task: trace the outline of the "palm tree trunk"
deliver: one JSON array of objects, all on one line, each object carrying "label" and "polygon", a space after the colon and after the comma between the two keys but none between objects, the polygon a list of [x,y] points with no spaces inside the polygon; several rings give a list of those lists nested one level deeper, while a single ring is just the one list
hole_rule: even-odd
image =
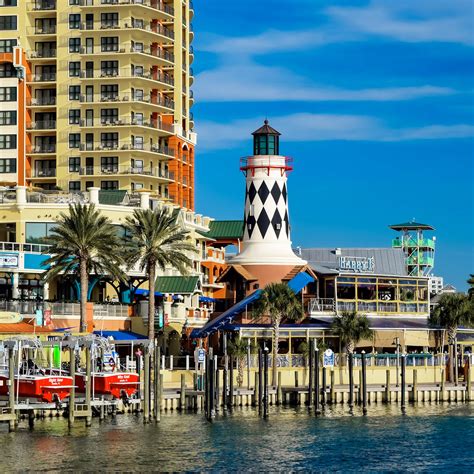
[{"label": "palm tree trunk", "polygon": [[272,386],[276,386],[277,382],[277,360],[279,345],[280,317],[274,317],[273,322],[273,346],[272,369]]},{"label": "palm tree trunk", "polygon": [[149,291],[148,319],[148,340],[153,341],[155,337],[155,288],[156,270],[156,266],[155,262],[150,261],[148,264]]},{"label": "palm tree trunk", "polygon": [[86,314],[88,286],[88,282],[87,263],[85,258],[81,258],[80,261],[80,332],[87,332]]}]

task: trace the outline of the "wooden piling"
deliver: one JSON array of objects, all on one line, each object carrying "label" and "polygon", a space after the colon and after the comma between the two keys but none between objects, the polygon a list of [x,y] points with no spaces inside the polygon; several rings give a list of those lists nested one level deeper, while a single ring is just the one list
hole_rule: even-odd
[{"label": "wooden piling", "polygon": [[258,406],[259,392],[259,374],[257,371],[255,374],[254,391],[254,395],[253,404],[254,406]]},{"label": "wooden piling", "polygon": [[406,405],[405,395],[406,387],[406,358],[405,354],[402,354],[401,359],[401,406],[402,410],[404,410]]},{"label": "wooden piling", "polygon": [[390,403],[391,401],[391,395],[390,376],[390,369],[387,369],[386,372],[386,377],[385,396],[385,401],[386,403]]},{"label": "wooden piling", "polygon": [[276,404],[278,405],[282,404],[282,373],[279,371],[277,375],[277,385]]},{"label": "wooden piling", "polygon": [[8,348],[9,368],[9,405],[10,415],[14,418],[9,420],[9,430],[14,431],[16,427],[16,421],[15,398],[15,357],[13,344]]},{"label": "wooden piling", "polygon": [[234,400],[234,357],[231,355],[229,359],[229,386],[228,407],[231,412],[233,410]]},{"label": "wooden piling", "polygon": [[299,387],[298,372],[299,371],[295,371],[294,374],[295,384],[295,388],[298,388]]},{"label": "wooden piling", "polygon": [[263,353],[264,361],[264,382],[263,391],[264,389],[263,398],[263,414],[264,418],[268,418],[268,401],[269,403],[268,396],[268,348],[265,348]]},{"label": "wooden piling", "polygon": [[229,363],[227,354],[225,354],[224,357],[223,379],[222,390],[222,399],[223,409],[225,410],[227,409],[228,399],[228,363]]},{"label": "wooden piling", "polygon": [[316,415],[320,414],[320,388],[319,365],[319,350],[316,346],[315,351],[315,373],[314,377],[315,383],[314,401],[315,415]]},{"label": "wooden piling", "polygon": [[324,408],[326,404],[326,367],[323,367],[322,370],[322,381],[321,400],[321,406],[324,410]]},{"label": "wooden piling", "polygon": [[[308,407],[311,408],[312,407],[313,397],[313,383],[314,371],[313,367],[314,353],[314,339],[311,339],[309,347],[309,355],[308,359],[309,363],[309,369],[308,367],[309,372],[308,393],[308,399],[307,397]],[[279,385],[281,381],[282,380],[279,380]]]},{"label": "wooden piling", "polygon": [[91,348],[87,346],[85,350],[86,356],[86,373],[85,396],[85,403],[87,408],[86,425],[87,427],[91,426],[92,422],[91,394],[92,383],[91,376],[91,365],[92,367],[91,360]]},{"label": "wooden piling", "polygon": [[180,394],[180,410],[183,411],[185,410],[186,406],[186,391],[185,378],[185,374],[181,374],[181,378],[180,383],[181,381]]},{"label": "wooden piling", "polygon": [[412,395],[412,402],[417,402],[418,400],[418,392],[417,373],[417,369],[414,369],[413,372],[413,376]]},{"label": "wooden piling", "polygon": [[354,387],[353,366],[353,354],[351,351],[348,356],[349,379],[349,401],[348,399],[349,406],[352,410],[354,403]]},{"label": "wooden piling", "polygon": [[470,401],[471,399],[472,382],[471,377],[471,369],[470,362],[468,362],[467,372],[466,389],[466,401]]},{"label": "wooden piling", "polygon": [[334,403],[336,402],[335,391],[335,374],[334,370],[331,370],[330,375],[330,399],[329,403],[333,404]]},{"label": "wooden piling", "polygon": [[362,401],[363,415],[367,414],[367,387],[366,370],[366,366],[365,351],[362,351],[361,355],[362,369]]},{"label": "wooden piling", "polygon": [[68,421],[69,425],[74,425],[75,409],[75,373],[76,369],[75,356],[75,351],[74,347],[69,347],[70,367],[70,375],[73,381],[69,399],[69,404]]},{"label": "wooden piling", "polygon": [[262,369],[263,371],[262,362],[262,351],[263,350],[259,349],[258,354],[258,395],[259,393],[258,400],[257,398],[258,404],[259,414],[261,414],[262,406],[262,392],[263,394],[262,385]]}]

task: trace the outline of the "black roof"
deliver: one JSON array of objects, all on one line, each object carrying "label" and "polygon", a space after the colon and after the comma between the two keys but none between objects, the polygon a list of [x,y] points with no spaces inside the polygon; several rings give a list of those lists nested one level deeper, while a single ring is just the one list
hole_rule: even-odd
[{"label": "black roof", "polygon": [[282,134],[269,125],[269,123],[267,119],[265,119],[264,124],[263,126],[253,132],[252,135],[280,135]]}]

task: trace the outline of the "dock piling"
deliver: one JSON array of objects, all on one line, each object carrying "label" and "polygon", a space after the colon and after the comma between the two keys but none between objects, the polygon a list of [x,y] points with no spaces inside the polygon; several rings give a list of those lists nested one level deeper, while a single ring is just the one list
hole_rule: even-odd
[{"label": "dock piling", "polygon": [[145,347],[144,356],[144,385],[143,398],[144,396],[143,405],[144,409],[143,420],[145,424],[150,422],[150,417],[150,349],[148,343]]},{"label": "dock piling", "polygon": [[265,347],[263,355],[264,359],[264,385],[263,390],[264,388],[263,399],[263,414],[264,418],[268,418],[268,398],[269,400],[268,393],[268,349],[269,348]]},{"label": "dock piling", "polygon": [[348,359],[349,379],[349,408],[352,409],[354,405],[354,384],[353,363],[353,354],[351,351],[348,355]]},{"label": "dock piling", "polygon": [[[86,420],[86,425],[87,427],[91,426],[92,422],[91,394],[92,384],[92,368],[91,351],[91,347],[86,347],[85,351],[86,357],[86,373],[85,396],[85,402],[87,411]],[[74,365],[75,358],[73,362]]]},{"label": "dock piling", "polygon": [[366,368],[366,358],[365,351],[362,351],[361,355],[362,369],[362,395],[363,415],[367,414],[367,389]]},{"label": "dock piling", "polygon": [[314,339],[310,339],[308,363],[309,367],[308,395],[307,399],[308,403],[308,407],[311,408],[313,400],[313,375],[314,377],[313,368],[314,344]]},{"label": "dock piling", "polygon": [[406,384],[406,358],[405,354],[402,354],[401,357],[401,407],[402,411],[404,411],[406,406],[405,398]]},{"label": "dock piling", "polygon": [[69,403],[68,422],[70,426],[74,424],[75,412],[75,373],[76,369],[75,358],[75,350],[74,346],[70,346],[69,350],[70,362],[70,374],[72,378],[73,382],[71,390],[69,399]]},{"label": "dock piling", "polygon": [[316,345],[315,350],[315,373],[314,377],[315,383],[314,402],[315,414],[316,415],[320,414],[320,408],[319,410],[320,400],[320,393],[319,360],[319,350]]},{"label": "dock piling", "polygon": [[326,367],[323,367],[322,370],[322,380],[321,399],[321,405],[322,409],[324,409],[326,404]]},{"label": "dock piling", "polygon": [[16,425],[16,421],[15,398],[15,357],[13,344],[8,348],[9,370],[9,406],[10,414],[12,419],[9,420],[9,430],[14,432]]},{"label": "dock piling", "polygon": [[161,348],[156,343],[155,345],[154,370],[154,405],[153,410],[155,422],[159,422],[161,418],[161,397],[160,390],[161,368]]}]

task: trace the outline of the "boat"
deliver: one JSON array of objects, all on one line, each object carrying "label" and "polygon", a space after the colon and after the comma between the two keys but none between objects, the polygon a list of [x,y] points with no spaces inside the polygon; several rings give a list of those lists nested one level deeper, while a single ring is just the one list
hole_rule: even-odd
[{"label": "boat", "polygon": [[[140,383],[140,378],[138,373],[121,371],[119,360],[112,344],[106,338],[99,336],[94,336],[90,343],[92,364],[91,379],[92,393],[93,397],[103,397],[107,399],[121,399],[126,403],[137,394]],[[86,389],[86,375],[84,369],[75,372],[75,381],[77,393],[85,393]],[[84,337],[77,342],[80,345],[84,344]]]},{"label": "boat", "polygon": [[[38,354],[42,348],[40,341],[36,339],[17,339],[11,341],[15,346],[18,356],[17,360],[18,364],[14,379],[14,390],[15,396],[18,401],[31,400],[60,404],[65,398],[69,397],[71,390],[74,386],[72,377],[65,375],[58,375],[48,374],[47,371],[38,364]],[[5,366],[0,372],[0,397],[5,397],[9,395],[9,375]]]}]

